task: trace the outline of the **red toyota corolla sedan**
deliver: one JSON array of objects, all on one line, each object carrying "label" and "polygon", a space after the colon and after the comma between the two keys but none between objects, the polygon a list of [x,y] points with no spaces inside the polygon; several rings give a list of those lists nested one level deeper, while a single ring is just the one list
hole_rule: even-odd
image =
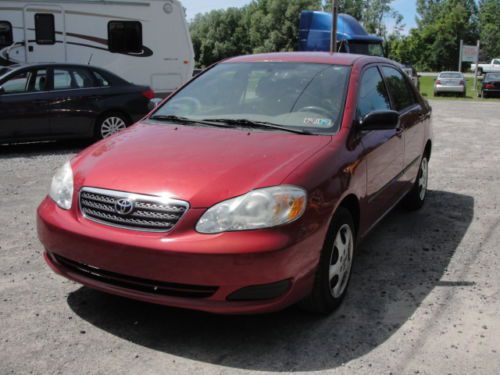
[{"label": "red toyota corolla sedan", "polygon": [[431,153],[430,108],[395,62],[381,58],[344,54],[312,53],[278,53],[231,58],[210,68],[173,94],[144,119],[128,129],[88,148],[60,168],[54,176],[49,195],[38,208],[38,235],[46,250],[45,259],[54,271],[70,279],[99,290],[144,301],[218,313],[253,313],[277,310],[297,302],[312,311],[329,312],[339,305],[346,293],[357,243],[400,200],[410,209],[420,209],[426,197],[428,163]]}]

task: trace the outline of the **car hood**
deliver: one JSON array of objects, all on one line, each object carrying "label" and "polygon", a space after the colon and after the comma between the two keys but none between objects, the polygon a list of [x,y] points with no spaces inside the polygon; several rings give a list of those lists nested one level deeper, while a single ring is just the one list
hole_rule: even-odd
[{"label": "car hood", "polygon": [[229,129],[145,123],[139,123],[131,128],[91,146],[76,157],[72,162],[75,175],[75,189],[83,186],[103,188],[136,193],[167,196],[188,201],[192,207],[205,208],[223,200],[243,194],[255,188],[278,185],[296,168],[330,142],[332,136],[311,136],[271,131],[250,131],[242,129]]}]

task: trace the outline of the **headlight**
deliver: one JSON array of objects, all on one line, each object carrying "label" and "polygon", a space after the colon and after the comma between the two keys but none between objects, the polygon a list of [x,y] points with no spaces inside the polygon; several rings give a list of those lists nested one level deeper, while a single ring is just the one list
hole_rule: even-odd
[{"label": "headlight", "polygon": [[55,202],[58,206],[64,209],[69,210],[72,204],[73,190],[73,173],[71,167],[70,162],[66,162],[64,165],[57,170],[52,180],[49,195]]},{"label": "headlight", "polygon": [[277,186],[275,187],[265,188],[252,191],[242,196],[222,202],[208,209],[199,220],[196,226],[196,230],[202,233],[211,234],[232,231],[249,230],[273,227],[279,225],[289,223],[301,217],[305,210],[306,204],[306,193],[303,189],[292,186]]}]

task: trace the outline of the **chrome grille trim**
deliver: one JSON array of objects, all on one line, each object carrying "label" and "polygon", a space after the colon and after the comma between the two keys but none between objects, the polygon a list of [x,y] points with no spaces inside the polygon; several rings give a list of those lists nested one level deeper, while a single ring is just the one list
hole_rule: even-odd
[{"label": "chrome grille trim", "polygon": [[[105,225],[132,230],[148,232],[167,232],[173,229],[189,208],[189,203],[181,200],[169,198],[96,188],[84,187],[80,189],[79,198],[79,205],[81,214],[87,219]],[[134,202],[134,209],[129,215],[121,215],[116,212],[115,207],[115,202],[121,199],[127,199]]]}]

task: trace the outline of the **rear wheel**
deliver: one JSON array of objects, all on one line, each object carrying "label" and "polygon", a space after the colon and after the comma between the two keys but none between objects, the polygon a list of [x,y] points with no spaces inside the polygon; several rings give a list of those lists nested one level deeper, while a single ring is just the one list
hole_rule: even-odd
[{"label": "rear wheel", "polygon": [[482,95],[483,98],[488,98],[488,93],[487,92],[483,92]]},{"label": "rear wheel", "polygon": [[299,304],[303,309],[314,312],[327,314],[335,310],[341,303],[346,294],[351,274],[355,247],[355,230],[351,213],[347,209],[340,207],[334,217],[321,254],[319,264],[316,272],[314,285],[311,294]]},{"label": "rear wheel", "polygon": [[103,139],[108,137],[126,128],[128,124],[128,122],[125,116],[121,114],[117,113],[110,113],[101,117],[97,122],[95,134],[95,138],[99,139]]},{"label": "rear wheel", "polygon": [[428,156],[424,155],[421,160],[419,171],[415,183],[413,187],[404,199],[403,202],[404,207],[410,210],[416,210],[420,209],[423,205],[427,194],[428,178]]}]

